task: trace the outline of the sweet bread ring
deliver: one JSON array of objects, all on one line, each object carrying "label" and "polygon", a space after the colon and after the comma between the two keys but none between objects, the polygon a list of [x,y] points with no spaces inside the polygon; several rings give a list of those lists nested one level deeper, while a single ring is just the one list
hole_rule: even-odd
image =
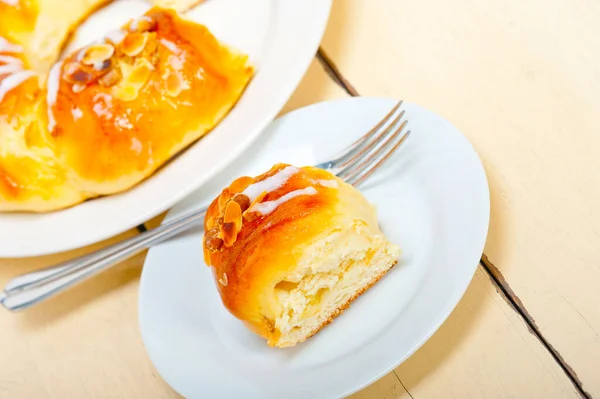
[{"label": "sweet bread ring", "polygon": [[[23,211],[44,212],[65,208],[95,197],[117,193],[129,189],[149,176],[175,155],[212,129],[236,103],[255,72],[247,56],[219,42],[205,26],[182,19],[175,10],[155,6],[143,15],[103,38],[56,61],[70,31],[106,0],[77,0],[69,3],[69,10],[53,0],[0,0],[0,211]],[[154,0],[158,4],[179,4],[186,8],[198,1]]]}]

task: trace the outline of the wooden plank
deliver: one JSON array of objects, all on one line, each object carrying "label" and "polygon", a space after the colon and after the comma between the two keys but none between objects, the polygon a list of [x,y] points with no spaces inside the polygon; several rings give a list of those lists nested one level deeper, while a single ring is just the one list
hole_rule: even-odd
[{"label": "wooden plank", "polygon": [[491,185],[492,211],[491,226],[485,252],[501,274],[500,281],[514,291],[541,332],[568,368],[572,368],[590,394],[600,396],[598,369],[600,362],[600,254],[600,214],[596,205],[600,202],[600,133],[600,52],[600,3],[592,0],[473,1],[461,0],[454,2],[429,1],[414,2],[346,0],[335,2],[322,48],[361,95],[392,96],[421,104],[439,113],[461,129],[474,145],[483,159]]},{"label": "wooden plank", "polygon": [[[143,255],[128,261],[122,266],[69,291],[47,303],[19,314],[0,312],[0,352],[4,356],[0,366],[0,397],[22,398],[39,397],[53,398],[103,396],[110,397],[145,398],[151,397],[172,398],[179,397],[162,380],[148,360],[139,335],[137,320],[137,299],[138,279],[143,259]],[[445,397],[447,392],[469,396],[514,397],[516,393],[528,393],[533,397],[575,397],[575,390],[539,342],[528,332],[524,323],[497,292],[495,287],[480,270],[457,309],[429,342],[396,370],[397,374],[391,373],[354,395],[355,399],[375,399]],[[330,98],[345,96],[344,92],[328,79],[319,64],[314,63],[284,111]],[[75,255],[71,253],[26,260],[0,260],[0,285],[17,274],[44,266]],[[530,388],[523,392],[524,376],[533,381]],[[510,365],[515,361],[519,362],[518,368]],[[91,248],[76,251],[81,254]],[[403,389],[403,382],[410,394]]]},{"label": "wooden plank", "polygon": [[507,303],[499,293],[483,268],[479,267],[472,283],[454,312],[425,345],[403,364],[395,370],[397,375],[413,398],[515,398],[519,397],[540,398],[575,398],[579,396],[575,387],[535,336],[529,331],[526,323]]}]

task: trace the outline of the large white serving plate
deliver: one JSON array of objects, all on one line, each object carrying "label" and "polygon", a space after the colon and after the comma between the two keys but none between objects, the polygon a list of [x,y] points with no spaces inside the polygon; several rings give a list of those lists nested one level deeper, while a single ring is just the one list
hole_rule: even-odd
[{"label": "large white serving plate", "polygon": [[[188,13],[188,18],[206,25],[221,40],[249,54],[257,69],[254,77],[237,105],[217,127],[150,178],[127,192],[89,201],[65,210],[46,214],[0,213],[0,257],[25,257],[59,252],[91,244],[122,232],[144,222],[166,210],[205,182],[242,153],[278,113],[303,77],[318,47],[327,22],[332,0],[306,0],[298,1],[276,0],[208,0]],[[119,0],[97,12],[81,26],[68,49],[84,45],[146,11],[152,5],[142,0]]]},{"label": "large white serving plate", "polygon": [[[400,149],[371,177],[359,187],[366,197],[376,207],[381,228],[389,239],[404,249],[398,264],[330,325],[306,342],[289,349],[273,349],[243,326],[222,305],[210,268],[204,264],[202,249],[202,226],[152,248],[148,253],[141,277],[139,300],[139,319],[142,338],[151,360],[165,380],[185,398],[304,399],[328,399],[345,397],[381,377],[406,359],[434,333],[455,307],[470,282],[479,262],[487,235],[490,207],[486,175],[477,153],[461,133],[444,119],[415,104],[404,104],[411,134]],[[384,116],[394,104],[394,99],[352,98],[313,105],[288,114],[272,123],[259,141],[203,187],[173,208],[167,216],[167,220],[207,204],[236,177],[264,172],[277,162],[291,163],[299,166],[324,161],[352,142]]]}]

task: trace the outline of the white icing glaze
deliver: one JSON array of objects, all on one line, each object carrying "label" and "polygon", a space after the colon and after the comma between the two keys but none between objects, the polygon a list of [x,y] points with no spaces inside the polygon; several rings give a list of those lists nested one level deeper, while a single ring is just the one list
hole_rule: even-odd
[{"label": "white icing glaze", "polygon": [[339,186],[338,182],[337,181],[332,179],[333,180],[331,180],[320,179],[316,181],[316,183],[322,186],[332,188],[338,188]]},{"label": "white icing glaze", "polygon": [[0,65],[0,75],[12,74],[23,70],[23,66],[18,64],[6,64],[4,65]]},{"label": "white icing glaze", "polygon": [[250,208],[249,212],[258,212],[263,215],[267,215],[274,211],[277,207],[293,198],[304,195],[313,195],[317,194],[317,190],[314,187],[310,186],[303,189],[292,191],[284,195],[276,200],[263,202],[261,203],[255,204]]},{"label": "white icing glaze", "polygon": [[0,36],[0,53],[4,52],[7,53],[20,53],[23,51],[23,47],[19,45],[10,42],[3,37]]},{"label": "white icing glaze", "polygon": [[19,65],[23,66],[23,61],[18,58],[12,56],[0,55],[0,63],[14,65]]},{"label": "white icing glaze", "polygon": [[158,41],[163,45],[170,51],[176,54],[179,54],[180,51],[176,44],[166,39],[162,38]]},{"label": "white icing glaze", "polygon": [[287,166],[276,173],[276,174],[256,183],[252,184],[245,189],[242,193],[249,197],[251,204],[262,192],[270,192],[276,190],[284,185],[290,177],[299,172],[298,168],[294,166]]},{"label": "white icing glaze", "polygon": [[108,32],[105,36],[108,39],[115,44],[120,44],[124,39],[127,34],[127,32],[120,29],[116,29],[118,30],[113,30]]},{"label": "white icing glaze", "polygon": [[152,20],[149,16],[143,15],[145,16],[142,16],[133,20],[132,21],[130,24],[130,31],[136,31],[138,28],[139,22],[143,21],[144,20],[150,22],[152,22]]},{"label": "white icing glaze", "polygon": [[62,62],[57,62],[51,67],[47,80],[47,103],[48,125],[48,129],[51,133],[56,126],[56,122],[54,117],[53,108],[56,102],[59,89],[60,81],[60,74],[61,70]]},{"label": "white icing glaze", "polygon": [[0,81],[0,101],[1,103],[7,93],[31,77],[36,76],[36,72],[25,70],[14,73]]}]

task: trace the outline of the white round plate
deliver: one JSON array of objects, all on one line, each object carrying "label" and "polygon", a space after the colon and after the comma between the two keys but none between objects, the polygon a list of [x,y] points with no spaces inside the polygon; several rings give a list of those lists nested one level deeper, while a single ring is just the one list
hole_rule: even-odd
[{"label": "white round plate", "polygon": [[[127,230],[163,212],[204,183],[243,152],[278,113],[301,80],[316,52],[329,16],[331,0],[306,0],[298,1],[276,0],[207,0],[187,14],[188,18],[206,25],[221,40],[249,54],[257,69],[256,73],[239,102],[215,129],[154,175],[139,185],[124,193],[89,201],[66,210],[45,214],[0,213],[0,257],[25,257],[64,251],[94,243]],[[151,3],[141,0],[117,0],[88,19],[78,30],[69,50],[88,43],[149,9]]]},{"label": "white round plate", "polygon": [[[447,122],[424,108],[405,102],[406,116],[411,134],[399,151],[359,188],[377,208],[381,227],[390,240],[400,245],[404,251],[397,266],[355,302],[330,325],[304,343],[288,349],[274,349],[249,331],[222,306],[210,269],[203,262],[201,228],[197,229],[150,249],[142,274],[139,301],[139,319],[143,341],[157,370],[172,387],[186,398],[312,398],[342,398],[368,385],[401,363],[426,341],[447,317],[460,299],[474,274],[482,253],[489,223],[489,194],[485,172],[477,154],[460,132]],[[237,176],[261,173],[277,162],[304,165],[327,159],[365,132],[385,115],[394,104],[394,99],[352,98],[313,105],[291,113],[273,122],[257,144],[198,191],[168,213],[170,218],[207,203]]]}]

